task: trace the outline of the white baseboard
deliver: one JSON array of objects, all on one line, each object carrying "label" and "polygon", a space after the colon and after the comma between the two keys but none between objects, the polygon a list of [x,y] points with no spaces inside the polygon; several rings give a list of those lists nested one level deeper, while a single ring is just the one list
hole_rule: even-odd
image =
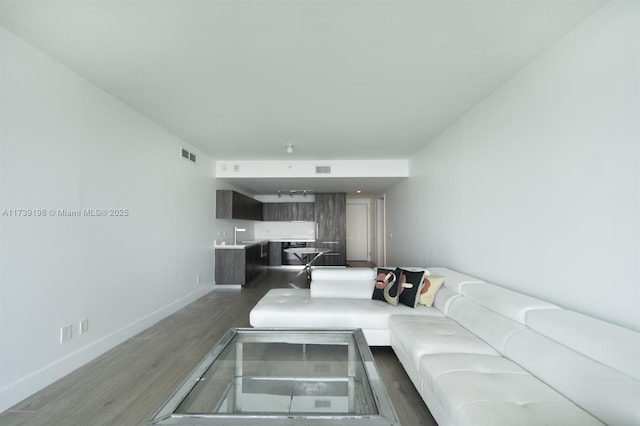
[{"label": "white baseboard", "polygon": [[37,370],[0,390],[0,412],[7,410],[16,404],[78,368],[94,359],[116,346],[191,303],[214,289],[216,285],[200,285],[197,289],[181,298],[124,326],[101,338],[88,344],[75,352]]}]

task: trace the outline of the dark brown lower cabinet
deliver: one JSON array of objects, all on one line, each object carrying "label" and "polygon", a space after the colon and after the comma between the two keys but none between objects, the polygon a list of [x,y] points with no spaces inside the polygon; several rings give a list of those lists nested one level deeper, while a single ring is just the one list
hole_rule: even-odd
[{"label": "dark brown lower cabinet", "polygon": [[269,267],[269,256],[268,245],[265,243],[246,247],[243,249],[216,249],[215,254],[216,258],[215,263],[215,276],[216,284],[223,285],[246,285],[256,278]]},{"label": "dark brown lower cabinet", "polygon": [[318,266],[346,266],[346,241],[342,240],[337,241],[317,241],[315,246],[330,250],[313,263]]},{"label": "dark brown lower cabinet", "polygon": [[282,266],[282,242],[269,242],[269,266]]}]

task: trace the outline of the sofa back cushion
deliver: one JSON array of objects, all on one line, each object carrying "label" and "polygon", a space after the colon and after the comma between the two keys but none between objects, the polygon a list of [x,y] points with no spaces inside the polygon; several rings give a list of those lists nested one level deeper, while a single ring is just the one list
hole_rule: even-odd
[{"label": "sofa back cushion", "polygon": [[[526,322],[529,327],[529,333],[538,337],[532,338],[516,335],[508,344],[508,352],[524,367],[536,372],[542,380],[550,384],[555,384],[559,391],[607,424],[635,425],[640,424],[640,333],[576,312],[565,310],[556,311],[533,311],[528,313]],[[533,358],[527,353],[533,349],[539,354]],[[524,343],[520,339],[526,339],[531,341]]]},{"label": "sofa back cushion", "polygon": [[433,306],[440,311],[446,315],[448,314],[448,311],[453,301],[458,298],[462,296],[458,293],[445,287],[439,289],[436,295]]},{"label": "sofa back cushion", "polygon": [[499,352],[542,380],[579,406],[606,424],[621,425],[640,424],[640,333],[617,326],[579,313],[568,311],[550,303],[488,283],[464,281],[458,276],[453,285],[462,294],[458,295],[449,287],[441,289],[435,304],[438,309],[489,344]]},{"label": "sofa back cushion", "polygon": [[369,268],[312,268],[312,280],[340,280],[345,281],[375,280],[376,272],[375,274],[375,269]]},{"label": "sofa back cushion", "polygon": [[370,299],[376,282],[372,280],[344,281],[346,280],[316,280],[311,280],[310,287],[310,298],[325,298],[348,299]]},{"label": "sofa back cushion", "polygon": [[429,274],[429,275],[440,276],[444,276],[445,280],[443,286],[452,290],[458,293],[462,294],[462,288],[466,285],[470,283],[479,283],[484,281],[474,277],[443,267],[431,267],[427,269]]},{"label": "sofa back cushion", "polygon": [[509,337],[518,330],[525,328],[525,318],[527,312],[540,309],[550,309],[559,310],[560,308],[546,302],[491,284],[483,282],[467,282],[461,288],[462,296],[452,301],[446,312],[447,316],[453,319],[492,346],[499,352],[504,354],[505,344]]},{"label": "sofa back cushion", "polygon": [[460,297],[452,301],[448,311],[447,316],[455,321],[487,343],[500,353],[503,354],[507,340],[517,331],[527,327],[474,302],[466,297]]},{"label": "sofa back cushion", "polygon": [[312,269],[312,280],[310,284],[310,297],[315,298],[361,299],[370,299],[375,285],[375,270],[368,268],[320,268],[318,269]]},{"label": "sofa back cushion", "polygon": [[589,357],[601,363],[609,366],[640,381],[640,333],[569,310],[554,310],[552,311],[533,311],[528,313],[526,322],[530,328],[547,337]]},{"label": "sofa back cushion", "polygon": [[461,294],[467,298],[521,324],[525,324],[527,313],[538,310],[560,310],[561,308],[548,302],[513,291],[493,284],[486,283],[466,284],[462,289]]},{"label": "sofa back cushion", "polygon": [[[515,333],[506,342],[505,355],[543,381],[571,400],[577,405],[607,425],[640,425],[640,381],[571,348],[531,329],[525,328]],[[573,331],[577,334],[585,333],[583,329],[577,328]]]}]

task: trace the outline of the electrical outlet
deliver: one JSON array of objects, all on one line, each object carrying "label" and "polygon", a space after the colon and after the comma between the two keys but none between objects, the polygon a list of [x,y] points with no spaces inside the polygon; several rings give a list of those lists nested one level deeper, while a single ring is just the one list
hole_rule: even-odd
[{"label": "electrical outlet", "polygon": [[196,283],[199,284],[200,282],[200,275],[196,275]]},{"label": "electrical outlet", "polygon": [[60,330],[60,343],[64,343],[72,338],[72,325],[67,325],[69,326],[62,327]]},{"label": "electrical outlet", "polygon": [[83,319],[85,320],[81,320],[79,324],[79,334],[81,335],[87,332],[88,332],[88,319]]}]

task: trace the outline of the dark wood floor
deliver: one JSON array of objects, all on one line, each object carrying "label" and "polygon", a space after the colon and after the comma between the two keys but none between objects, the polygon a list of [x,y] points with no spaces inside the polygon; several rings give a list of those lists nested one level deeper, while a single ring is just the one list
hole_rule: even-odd
[{"label": "dark wood floor", "polygon": [[[102,425],[116,426],[139,426],[148,420],[227,330],[232,327],[249,327],[249,311],[270,288],[287,287],[295,271],[270,270],[246,288],[239,290],[228,290],[219,288],[78,369],[0,415],[0,426],[72,425],[85,426]],[[436,424],[390,347],[376,347],[372,349],[379,370],[401,423],[408,426]]]}]

